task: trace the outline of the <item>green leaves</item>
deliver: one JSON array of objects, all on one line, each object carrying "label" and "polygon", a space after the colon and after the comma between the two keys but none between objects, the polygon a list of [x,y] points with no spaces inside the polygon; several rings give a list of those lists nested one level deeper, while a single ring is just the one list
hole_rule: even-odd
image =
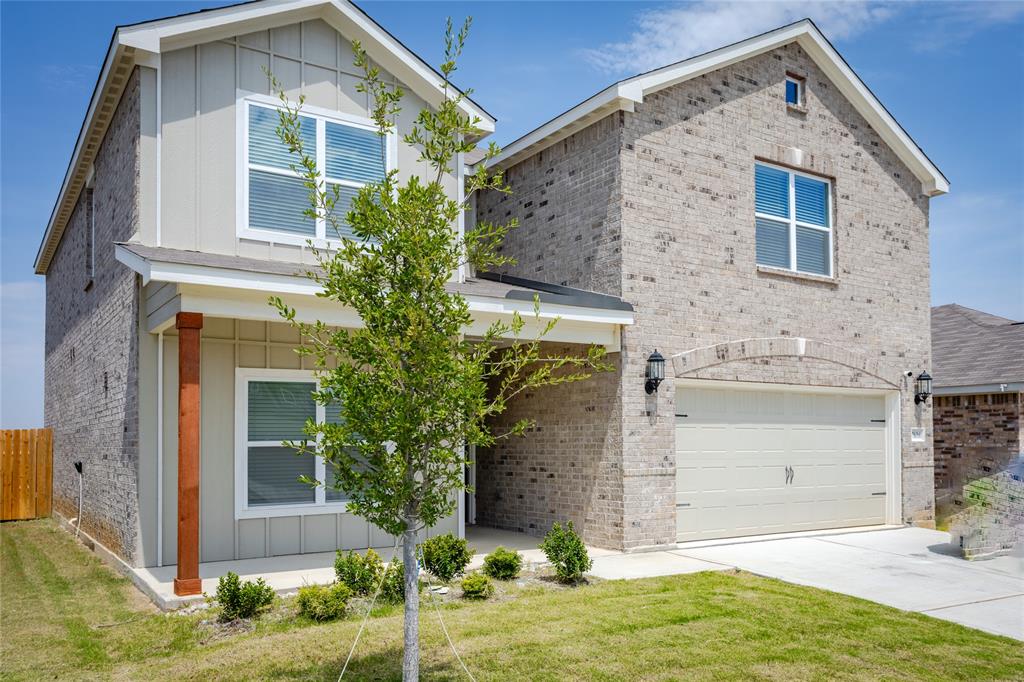
[{"label": "green leaves", "polygon": [[[526,433],[533,421],[523,420],[501,434],[493,434],[489,422],[524,391],[586,379],[594,372],[610,370],[601,347],[583,353],[548,354],[541,342],[558,320],[541,318],[539,300],[534,302],[534,315],[492,324],[479,339],[467,339],[464,334],[472,321],[467,301],[450,287],[453,274],[468,262],[481,270],[514,263],[499,247],[516,222],[501,224],[483,222],[463,237],[457,232],[458,220],[468,203],[449,194],[453,169],[462,155],[474,149],[478,122],[461,112],[466,94],[449,85],[469,32],[469,19],[457,33],[449,19],[445,37],[442,98],[437,106],[420,111],[403,142],[418,149],[429,177],[389,171],[382,181],[361,188],[343,217],[355,239],[343,239],[334,210],[338,194],[327,188],[299,134],[302,100],[293,105],[270,73],[271,83],[282,102],[278,136],[302,160],[294,166],[310,191],[310,216],[323,219],[339,240],[333,252],[309,244],[319,267],[307,274],[323,288],[319,295],[359,314],[362,327],[338,330],[320,322],[299,322],[295,310],[275,296],[269,301],[303,336],[302,352],[319,372],[320,387],[313,398],[328,410],[326,423],[308,423],[309,442],[296,449],[323,456],[335,473],[333,484],[346,493],[350,510],[395,536],[407,529],[434,525],[454,511],[466,463],[464,444],[489,446],[497,439]],[[369,96],[372,117],[381,136],[394,132],[403,91],[386,81],[358,42],[354,42],[355,65],[364,72],[360,90]],[[509,191],[500,172],[491,174],[481,165],[466,181],[466,191]],[[492,143],[487,159],[501,153]]]}]

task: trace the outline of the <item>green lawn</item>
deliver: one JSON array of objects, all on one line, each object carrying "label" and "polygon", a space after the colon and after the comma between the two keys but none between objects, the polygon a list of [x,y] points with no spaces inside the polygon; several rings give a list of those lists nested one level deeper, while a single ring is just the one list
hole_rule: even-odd
[{"label": "green lawn", "polygon": [[[528,589],[499,602],[448,605],[444,618],[468,665],[478,680],[675,680],[679,679],[846,680],[857,679],[1024,680],[1024,649],[1019,642],[848,597],[739,573],[707,573],[647,580],[606,582],[570,590]],[[292,617],[292,604],[282,603],[250,632],[224,636],[199,622],[210,615],[170,616],[158,613],[129,585],[48,520],[0,525],[0,679],[68,679],[335,680],[359,623],[357,618],[319,626]],[[399,679],[402,614],[390,607],[371,618],[351,670],[351,679]],[[423,617],[423,678],[460,680],[459,668],[446,647],[434,613],[426,610]]]}]

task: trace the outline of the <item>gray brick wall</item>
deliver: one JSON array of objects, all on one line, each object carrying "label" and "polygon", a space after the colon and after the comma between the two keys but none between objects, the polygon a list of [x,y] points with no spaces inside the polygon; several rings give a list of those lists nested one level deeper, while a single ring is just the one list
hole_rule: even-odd
[{"label": "gray brick wall", "polygon": [[[656,348],[668,356],[719,343],[761,337],[801,337],[828,342],[891,369],[920,371],[930,366],[928,199],[911,173],[796,44],[792,44],[647,96],[634,113],[616,113],[509,170],[516,195],[503,201],[493,196],[478,200],[478,217],[519,217],[521,226],[507,247],[520,260],[511,273],[620,294],[637,308],[636,325],[625,329],[620,363],[621,453],[607,453],[614,441],[588,453],[596,460],[622,459],[622,545],[627,548],[675,542],[674,380],[666,381],[655,398],[645,396],[642,380],[646,355]],[[820,281],[758,271],[754,250],[754,159],[795,165],[794,148],[803,151],[798,168],[833,178],[835,280]],[[708,378],[831,386],[888,387],[872,375],[822,360],[780,358],[725,363],[690,375]],[[931,406],[915,407],[911,384],[897,380],[903,394],[903,518],[928,526],[934,520],[932,442],[910,443],[910,427],[929,425]],[[784,80],[787,70],[806,76],[806,114],[788,109],[784,99]],[[576,246],[598,222],[602,215],[599,244],[610,245],[596,254]],[[573,162],[566,153],[586,145],[588,162]],[[546,215],[525,206],[544,192]],[[615,160],[597,153],[613,144],[618,149]],[[528,437],[516,446],[524,451],[534,447]],[[585,206],[585,217],[575,217],[572,206]],[[621,187],[594,190],[616,179]],[[532,488],[524,481],[519,493],[528,496]]]},{"label": "gray brick wall", "polygon": [[113,243],[129,239],[137,227],[138,148],[140,125],[138,70],[131,77],[94,162],[95,275],[90,282],[87,266],[90,225],[88,193],[82,192],[46,277],[45,378],[44,421],[53,431],[53,477],[55,510],[69,518],[78,516],[78,481],[72,462],[83,461],[84,481],[82,529],[131,564],[135,562],[138,537],[138,287],[134,273],[115,260]]},{"label": "gray brick wall", "polygon": [[598,122],[509,169],[505,175],[513,194],[489,193],[479,197],[478,221],[505,222],[512,216],[519,220],[520,226],[511,232],[502,250],[514,255],[518,263],[507,271],[524,277],[616,295],[620,295],[622,262],[620,255],[621,181],[617,159],[619,151],[619,118],[610,117]]},{"label": "gray brick wall", "polygon": [[[614,373],[603,373],[581,383],[543,388],[523,394],[493,424],[497,433],[502,433],[521,419],[535,420],[535,425],[523,436],[500,440],[492,449],[477,449],[476,521],[479,525],[501,528],[537,535],[545,533],[554,522],[570,521],[593,544],[612,547],[622,544],[622,495],[619,453],[621,449],[621,421],[618,376]],[[544,352],[552,355],[580,350],[571,346],[543,344]],[[617,354],[610,359],[617,364]]]}]

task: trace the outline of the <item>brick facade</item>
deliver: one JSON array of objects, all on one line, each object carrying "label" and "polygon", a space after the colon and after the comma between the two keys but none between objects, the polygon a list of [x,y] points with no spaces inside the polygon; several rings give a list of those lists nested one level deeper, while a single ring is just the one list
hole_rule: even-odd
[{"label": "brick facade", "polygon": [[[53,429],[53,488],[55,509],[67,518],[78,517],[78,478],[72,463],[83,461],[83,496],[82,529],[132,565],[136,557],[138,540],[138,286],[134,272],[114,260],[114,242],[127,240],[138,227],[139,73],[133,73],[95,159],[93,188],[82,192],[46,276],[45,383],[44,422]],[[88,266],[92,220],[95,227],[95,276],[90,279]],[[90,193],[94,215],[90,215]]]},{"label": "brick facade", "polygon": [[[739,358],[681,376],[828,386],[900,389],[902,393],[903,519],[926,525],[933,523],[933,466],[930,432],[923,443],[910,442],[910,427],[929,425],[931,405],[914,406],[912,389],[901,373],[930,367],[928,201],[918,181],[800,47],[794,43],[646,96],[633,112],[617,112],[509,169],[512,197],[482,196],[476,205],[480,220],[518,218],[521,224],[506,246],[519,261],[508,272],[622,296],[636,307],[636,324],[624,330],[615,406],[603,407],[609,428],[620,428],[621,437],[591,442],[584,454],[592,461],[621,462],[622,543],[626,549],[675,542],[674,381],[670,378],[653,398],[643,392],[644,362],[655,347],[668,357],[703,347],[746,339],[796,337],[828,343],[862,359],[865,367],[887,368],[875,374],[828,359],[790,357]],[[754,250],[754,162],[759,159],[795,167],[833,180],[835,279],[800,277],[758,270]],[[788,108],[783,97],[787,70],[806,77],[806,113]],[[518,493],[526,498],[535,488],[525,472],[509,472],[505,478],[519,478]],[[509,446],[525,453],[536,447],[530,437]],[[553,471],[569,490],[574,471]],[[567,517],[575,510],[568,504],[554,509]],[[602,545],[605,537],[589,535],[587,540]]]},{"label": "brick facade", "polygon": [[965,486],[974,481],[995,476],[1024,451],[1024,395],[1017,393],[979,395],[935,396],[934,401],[933,418],[935,453],[935,488],[937,516],[942,519],[961,510],[965,504]]},{"label": "brick facade", "polygon": [[[555,522],[571,521],[592,543],[604,546],[619,546],[622,542],[622,496],[619,454],[621,450],[619,383],[616,373],[604,373],[584,382],[538,389],[522,395],[492,424],[498,434],[522,419],[533,419],[536,425],[523,436],[500,440],[493,448],[477,450],[476,523],[540,536]],[[544,352],[553,354],[580,349],[544,344]]]}]

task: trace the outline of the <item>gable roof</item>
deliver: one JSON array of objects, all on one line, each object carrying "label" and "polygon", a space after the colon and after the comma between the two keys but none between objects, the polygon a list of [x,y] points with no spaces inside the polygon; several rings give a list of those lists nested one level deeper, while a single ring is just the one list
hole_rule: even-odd
[{"label": "gable roof", "polygon": [[[67,170],[34,263],[36,274],[45,274],[86,180],[90,165],[101,143],[134,67],[140,65],[158,67],[160,53],[193,45],[313,19],[321,19],[350,39],[359,39],[371,58],[429,104],[436,106],[442,99],[442,76],[349,0],[254,0],[247,2],[128,25],[116,26]],[[481,137],[494,131],[495,118],[467,96],[460,102],[463,113],[480,121],[477,125]]]},{"label": "gable roof", "polygon": [[809,18],[694,57],[617,82],[506,146],[500,155],[489,161],[488,166],[508,167],[567,137],[616,110],[633,111],[634,104],[643,102],[645,96],[709,72],[764,53],[792,42],[799,44],[920,181],[925,194],[933,196],[949,192],[949,182],[857,75]]},{"label": "gable roof", "polygon": [[931,308],[931,320],[934,385],[936,389],[960,387],[986,387],[998,391],[1001,384],[1019,384],[1018,390],[1024,390],[1024,323],[993,315],[955,304],[950,304]]}]

